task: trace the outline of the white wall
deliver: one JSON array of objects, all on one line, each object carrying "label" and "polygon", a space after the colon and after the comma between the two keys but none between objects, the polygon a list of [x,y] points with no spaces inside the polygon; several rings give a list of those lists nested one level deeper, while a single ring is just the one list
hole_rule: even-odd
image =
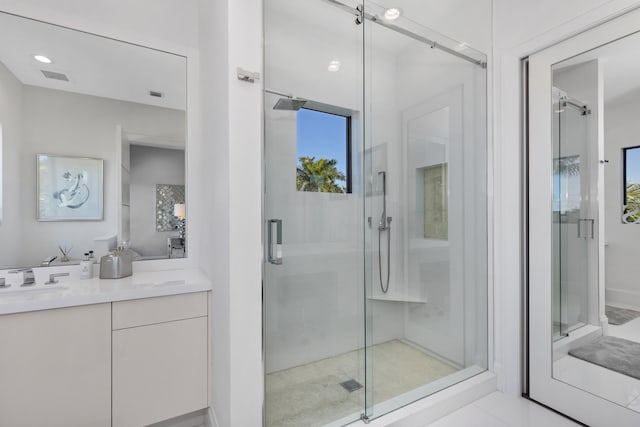
[{"label": "white wall", "polygon": [[494,370],[498,375],[498,385],[501,390],[516,395],[521,393],[521,313],[521,226],[520,211],[522,191],[518,178],[521,172],[520,161],[521,134],[520,123],[520,58],[586,29],[634,5],[637,1],[623,0],[591,0],[585,1],[573,0],[561,2],[546,0],[533,2],[526,0],[494,0],[494,60],[493,87],[494,111],[493,122],[495,129],[492,161],[494,168],[492,179],[494,193],[489,196],[493,198],[494,225],[494,302],[495,347]]},{"label": "white wall", "polygon": [[91,157],[104,159],[104,220],[79,222],[40,222],[35,219],[36,199],[25,193],[21,204],[22,222],[13,226],[22,226],[22,239],[26,247],[21,259],[23,265],[36,265],[47,256],[58,255],[58,245],[73,246],[71,257],[77,259],[85,252],[93,248],[93,238],[117,234],[117,207],[116,174],[120,173],[119,159],[116,160],[116,125],[132,133],[165,136],[169,139],[180,139],[184,131],[184,112],[132,103],[29,86],[23,88],[23,127],[20,160],[21,170],[19,176],[25,188],[36,188],[35,156],[40,153],[67,156]]},{"label": "white wall", "polygon": [[200,179],[207,183],[202,209],[207,218],[199,229],[203,235],[201,266],[213,281],[211,334],[212,382],[210,398],[219,426],[257,426],[262,424],[262,350],[261,281],[262,252],[261,237],[261,211],[262,81],[253,84],[237,81],[236,67],[257,71],[262,71],[262,2],[258,0],[230,0],[216,2],[201,0],[199,13],[201,64],[199,72],[208,78],[202,80],[200,112],[198,117],[202,122],[202,152],[198,161],[202,171]]},{"label": "white wall", "polygon": [[605,157],[608,161],[604,169],[605,173],[606,245],[605,251],[606,273],[606,303],[632,304],[636,306],[640,305],[640,284],[638,280],[640,273],[640,266],[637,261],[638,245],[640,241],[640,227],[634,224],[623,224],[621,220],[621,213],[623,201],[624,182],[623,169],[623,148],[637,146],[638,142],[637,137],[640,131],[640,124],[637,119],[640,112],[640,95],[636,90],[605,105],[604,127],[605,137]]},{"label": "white wall", "polygon": [[22,139],[22,85],[4,65],[0,62],[0,148],[1,152],[0,157],[1,162],[0,178],[2,188],[0,192],[0,241],[8,243],[0,246],[0,259],[4,265],[17,266],[21,264],[21,257],[23,240],[21,236],[21,227],[15,225],[20,223],[22,215],[20,211],[21,199],[29,196],[23,195],[24,191],[11,177],[20,176],[20,146]]},{"label": "white wall", "polygon": [[185,185],[185,161],[184,150],[180,150],[134,145],[130,145],[130,152],[131,177],[130,186],[130,218],[131,234],[130,247],[143,256],[167,256],[167,237],[177,236],[178,231],[156,231],[156,184]]},{"label": "white wall", "polygon": [[0,10],[97,34],[113,36],[117,39],[157,46],[161,43],[171,51],[179,50],[185,47],[194,48],[198,45],[197,0],[137,0],[133,2],[126,0],[66,0],[53,2],[45,0],[1,0]]}]

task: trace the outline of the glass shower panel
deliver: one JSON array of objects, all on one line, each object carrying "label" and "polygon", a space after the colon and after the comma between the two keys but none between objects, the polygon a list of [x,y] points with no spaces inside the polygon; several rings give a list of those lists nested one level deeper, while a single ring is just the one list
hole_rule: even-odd
[{"label": "glass shower panel", "polygon": [[[483,60],[483,55],[464,44],[449,39],[402,17],[390,23],[382,18],[385,9],[371,2],[365,2],[365,12],[377,17],[373,22],[365,21],[365,150],[368,167],[366,172],[374,191],[366,194],[365,215],[370,218],[365,235],[366,249],[366,360],[367,387],[366,416],[374,418],[484,371],[487,366],[487,327],[486,84],[486,68],[450,53],[461,53]],[[452,51],[435,50],[426,40],[437,40]]]},{"label": "glass shower panel", "polygon": [[572,331],[588,323],[589,243],[594,237],[595,228],[594,219],[590,212],[588,192],[589,182],[588,122],[585,117],[584,111],[569,104],[570,97],[561,89],[553,88],[554,93],[553,148],[553,234],[553,325],[554,339],[565,337]]},{"label": "glass shower panel", "polygon": [[355,23],[355,16],[323,1],[265,0],[265,92],[264,201],[266,258],[264,269],[265,426],[320,426],[334,423],[342,425],[360,418],[364,404],[363,270],[362,242],[364,225],[362,171],[362,26]]}]

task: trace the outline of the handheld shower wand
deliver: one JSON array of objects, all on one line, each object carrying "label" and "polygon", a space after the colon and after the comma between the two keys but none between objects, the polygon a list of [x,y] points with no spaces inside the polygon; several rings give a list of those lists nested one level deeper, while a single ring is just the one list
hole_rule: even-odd
[{"label": "handheld shower wand", "polygon": [[383,202],[383,207],[381,217],[378,226],[378,230],[387,230],[388,226],[386,212],[386,171],[381,171],[377,174],[382,176],[382,180]]},{"label": "handheld shower wand", "polygon": [[[390,277],[390,226],[392,218],[387,216],[386,207],[386,171],[381,171],[377,173],[382,176],[383,204],[383,208],[380,220],[378,226],[378,258],[380,286],[383,293],[387,293],[388,292]],[[382,233],[387,230],[387,270],[386,285],[383,281],[382,274],[382,264],[381,243]]]}]

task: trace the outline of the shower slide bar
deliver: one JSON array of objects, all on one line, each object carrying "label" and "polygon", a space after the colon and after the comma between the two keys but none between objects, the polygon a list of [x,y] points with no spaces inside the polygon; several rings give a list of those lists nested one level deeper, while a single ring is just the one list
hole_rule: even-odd
[{"label": "shower slide bar", "polygon": [[361,23],[363,18],[399,33],[429,45],[431,48],[435,48],[484,68],[488,67],[486,61],[482,61],[445,46],[437,42],[385,21],[374,15],[369,14],[363,11],[363,6],[359,5],[357,8],[353,8],[337,0],[322,0],[325,2],[348,12],[359,18],[356,22]]}]

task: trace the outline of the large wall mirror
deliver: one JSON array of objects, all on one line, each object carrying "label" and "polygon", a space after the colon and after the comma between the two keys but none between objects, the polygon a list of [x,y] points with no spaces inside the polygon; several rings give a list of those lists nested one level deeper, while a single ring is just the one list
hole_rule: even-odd
[{"label": "large wall mirror", "polygon": [[635,52],[640,44],[640,9],[629,13],[529,56],[528,92],[529,100],[529,183],[528,205],[529,237],[529,377],[531,397],[590,426],[640,426],[640,295],[638,253],[640,249],[640,229],[638,225],[640,177],[638,146],[640,103],[640,60]]},{"label": "large wall mirror", "polygon": [[97,259],[117,244],[127,244],[137,260],[186,256],[185,230],[186,226],[185,156],[186,142],[186,61],[185,57],[0,12],[0,142],[1,146],[0,249],[0,269],[61,264],[63,256],[61,250],[68,251],[69,264],[79,261],[84,253],[93,250]]}]

